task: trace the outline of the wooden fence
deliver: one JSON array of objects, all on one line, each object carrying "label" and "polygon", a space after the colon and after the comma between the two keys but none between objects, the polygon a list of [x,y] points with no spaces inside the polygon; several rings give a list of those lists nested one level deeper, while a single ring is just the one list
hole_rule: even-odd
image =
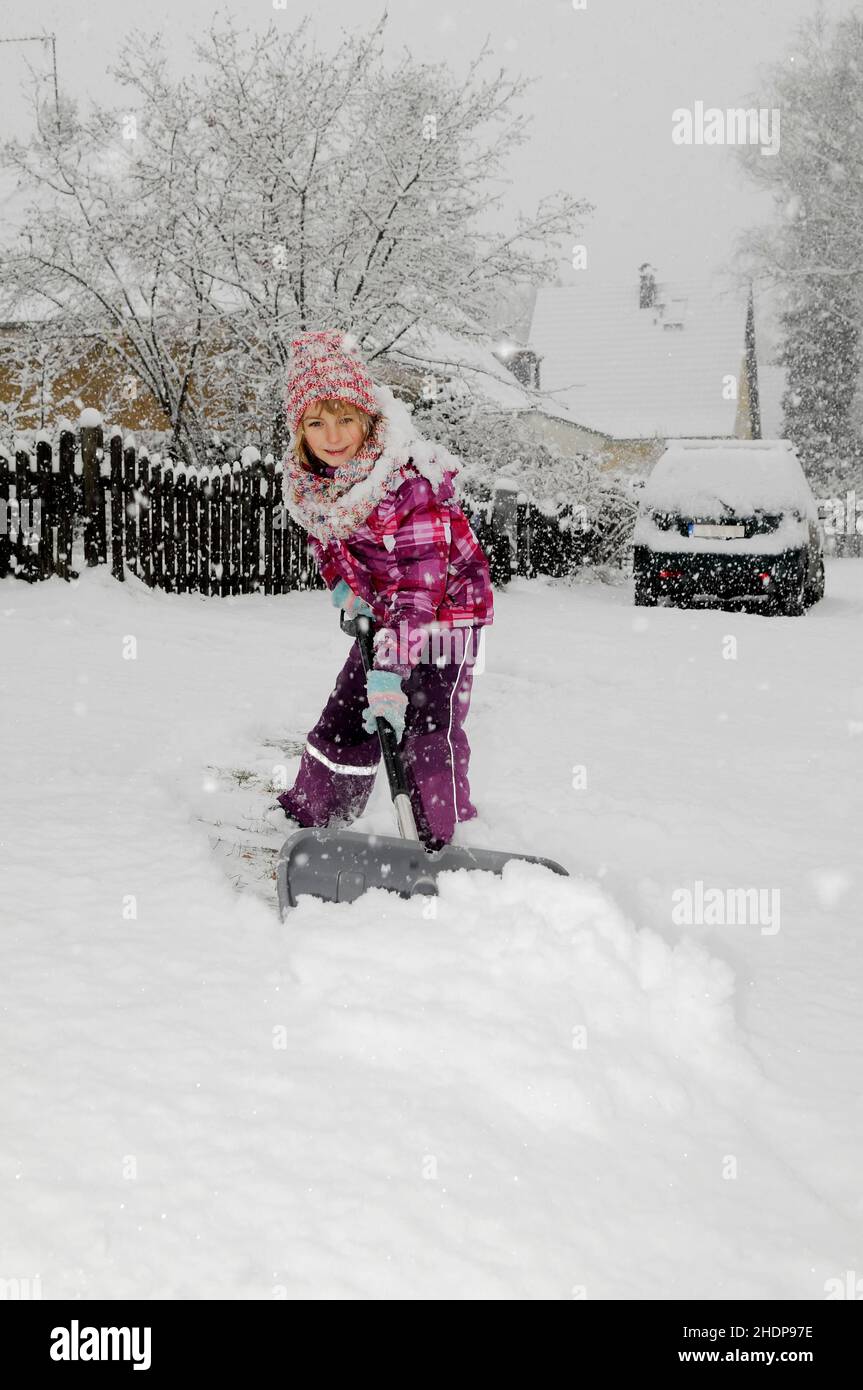
[{"label": "wooden fence", "polygon": [[48,441],[38,441],[33,452],[17,449],[14,460],[0,451],[0,578],[12,574],[32,582],[56,574],[67,580],[78,577],[73,565],[73,545],[83,532],[84,563],[89,566],[110,563],[114,577],[123,581],[127,569],[149,585],[171,592],[226,596],[252,592],[281,593],[296,589],[324,587],[304,533],[283,510],[278,469],[272,458],[243,461],[223,449],[212,461],[193,469],[177,459],[125,446],[120,431],[111,433],[107,455],[102,447],[102,427],[61,432],[56,453]]},{"label": "wooden fence", "polygon": [[[269,594],[324,587],[304,532],[286,513],[281,502],[280,466],[271,458],[243,461],[232,448],[216,450],[212,462],[189,468],[176,458],[125,445],[119,429],[111,433],[106,454],[100,426],[82,426],[77,432],[61,431],[56,452],[47,440],[37,442],[33,451],[20,447],[12,458],[0,450],[0,579],[10,574],[31,582],[56,574],[67,580],[78,578],[72,551],[83,541],[84,565],[110,564],[115,578],[124,580],[127,570],[151,586],[170,592],[226,596],[254,592]],[[513,575],[570,574],[590,559],[596,535],[576,526],[563,528],[522,496],[510,493],[505,506],[496,504],[491,518],[475,518],[475,530],[489,560],[492,583],[501,588]]]}]

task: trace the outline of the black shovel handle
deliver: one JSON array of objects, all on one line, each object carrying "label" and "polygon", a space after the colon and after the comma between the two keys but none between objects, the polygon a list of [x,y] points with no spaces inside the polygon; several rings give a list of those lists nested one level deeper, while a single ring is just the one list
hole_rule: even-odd
[{"label": "black shovel handle", "polygon": [[[376,724],[392,799],[399,795],[409,796],[403,763],[394,730],[386,719],[377,717]],[[343,609],[340,618],[342,630],[356,639],[366,674],[373,668],[374,660],[373,635],[374,620],[362,614],[354,619],[346,619]]]}]

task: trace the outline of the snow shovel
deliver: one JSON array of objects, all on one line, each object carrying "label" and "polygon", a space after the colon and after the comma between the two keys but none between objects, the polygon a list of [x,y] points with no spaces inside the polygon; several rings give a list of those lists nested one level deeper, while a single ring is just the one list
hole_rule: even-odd
[{"label": "snow shovel", "polygon": [[[297,830],[284,842],[277,861],[277,886],[281,920],[303,893],[332,902],[352,902],[373,886],[393,891],[407,899],[419,894],[437,896],[437,875],[458,869],[479,870],[500,874],[505,864],[513,860],[542,864],[556,874],[567,876],[567,870],[553,860],[531,855],[447,845],[435,851],[427,850],[418,836],[399,746],[389,721],[378,717],[376,724],[397,822],[401,838],[314,827]],[[372,620],[363,615],[349,621],[341,612],[341,629],[356,638],[366,673],[373,665]]]}]

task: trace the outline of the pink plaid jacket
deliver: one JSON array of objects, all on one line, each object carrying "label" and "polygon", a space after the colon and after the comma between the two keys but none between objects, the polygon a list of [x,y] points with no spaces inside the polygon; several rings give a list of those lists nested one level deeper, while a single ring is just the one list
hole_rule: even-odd
[{"label": "pink plaid jacket", "polygon": [[345,539],[324,544],[311,535],[308,542],[326,585],[332,590],[341,579],[371,606],[377,622],[375,667],[407,673],[423,657],[417,654],[423,628],[431,622],[444,626],[487,625],[493,622],[493,596],[487,558],[455,496],[450,472],[436,493],[428,479],[410,467],[407,478],[395,492],[386,495],[357,530]]}]

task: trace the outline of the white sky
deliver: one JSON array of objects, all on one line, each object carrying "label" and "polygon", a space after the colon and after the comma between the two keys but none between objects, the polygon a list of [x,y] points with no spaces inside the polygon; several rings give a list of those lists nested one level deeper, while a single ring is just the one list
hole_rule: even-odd
[{"label": "white sky", "polygon": [[[639,262],[651,260],[661,278],[708,278],[731,257],[737,230],[770,213],[767,199],[745,184],[731,150],[721,146],[676,147],[671,140],[671,113],[676,107],[746,105],[757,93],[759,68],[792,51],[794,28],[813,8],[813,0],[587,0],[587,10],[575,11],[571,0],[471,0],[469,8],[425,0],[389,0],[388,46],[394,54],[407,46],[414,56],[448,60],[461,72],[488,35],[494,51],[486,66],[540,79],[525,100],[534,118],[532,140],[513,154],[510,206],[530,210],[542,195],[562,187],[598,206],[586,233],[589,270],[603,278],[635,279]],[[316,33],[322,45],[346,26],[362,30],[381,15],[384,0],[316,0],[313,6],[290,1],[288,10],[274,10],[271,0],[147,0],[146,5],[121,0],[4,0],[0,17],[0,38],[56,32],[59,85],[83,100],[92,93],[104,104],[123,103],[127,96],[105,72],[128,29],[163,30],[174,54],[177,74],[192,60],[190,37],[209,25],[214,12],[229,12],[239,26],[263,31],[272,20],[292,28],[300,15],[313,7]],[[0,43],[0,116],[3,130],[25,139],[29,131],[19,94],[27,60],[50,80],[50,45]],[[9,178],[0,176],[0,218],[10,219],[16,207]],[[832,18],[856,7],[852,0],[822,0],[821,8]]]}]

